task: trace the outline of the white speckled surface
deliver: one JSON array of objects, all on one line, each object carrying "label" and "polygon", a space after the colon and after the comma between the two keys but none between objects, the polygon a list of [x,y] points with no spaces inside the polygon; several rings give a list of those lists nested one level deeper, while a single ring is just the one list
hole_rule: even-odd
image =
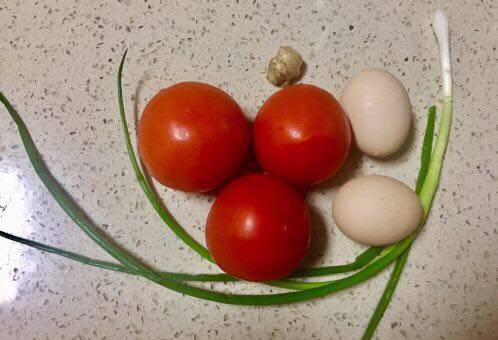
[{"label": "white speckled surface", "polygon": [[[2,0],[0,6],[0,89],[18,107],[52,172],[95,221],[123,245],[158,268],[194,272],[217,271],[174,238],[151,209],[134,180],[124,148],[118,118],[115,83],[116,65],[125,47],[130,49],[124,79],[128,117],[142,109],[145,102],[160,88],[182,80],[201,80],[217,85],[234,95],[248,117],[253,117],[262,101],[275,90],[264,78],[265,65],[280,44],[290,44],[302,54],[308,65],[303,81],[322,86],[338,96],[344,83],[354,73],[366,67],[383,67],[398,76],[409,91],[415,113],[413,137],[404,152],[391,162],[376,161],[355,153],[339,178],[316,189],[308,198],[315,213],[315,228],[323,241],[314,248],[310,264],[342,263],[350,260],[361,250],[334,227],[329,205],[339,182],[356,174],[387,174],[412,185],[416,176],[426,108],[439,98],[439,64],[435,41],[430,26],[432,12],[438,8],[446,9],[451,21],[455,107],[453,128],[440,187],[428,223],[414,246],[396,294],[375,336],[384,339],[498,339],[498,202],[497,40],[498,9],[495,1],[405,1],[392,3],[384,1],[202,1],[32,1]],[[201,301],[170,292],[142,279],[93,268],[0,239],[0,339],[108,338],[255,339],[359,339],[385,284],[389,271],[358,287],[319,300],[282,307],[236,307]],[[0,109],[0,229],[106,260],[107,256],[78,230],[49,195],[30,166],[16,129],[4,108]],[[203,223],[212,198],[160,189],[161,196],[173,213],[196,238],[203,241]],[[269,290],[253,284],[239,284],[237,290],[243,293]],[[236,287],[217,285],[222,291]]]}]

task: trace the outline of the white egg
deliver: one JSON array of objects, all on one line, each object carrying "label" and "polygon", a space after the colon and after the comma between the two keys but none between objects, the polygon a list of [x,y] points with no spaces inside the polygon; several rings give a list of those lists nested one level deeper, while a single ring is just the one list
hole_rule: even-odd
[{"label": "white egg", "polygon": [[376,157],[385,157],[393,154],[400,149],[408,137],[412,118],[411,104],[406,90],[399,80],[387,71],[379,69],[367,69],[356,74],[347,82],[341,94],[340,102],[349,118],[357,146],[365,154]]},{"label": "white egg", "polygon": [[395,179],[386,176],[370,175],[355,178],[342,186],[334,198],[332,205],[332,214],[337,226],[348,237],[353,240],[366,245],[388,245],[403,239],[416,229],[422,217],[422,207],[418,196],[405,184]]}]

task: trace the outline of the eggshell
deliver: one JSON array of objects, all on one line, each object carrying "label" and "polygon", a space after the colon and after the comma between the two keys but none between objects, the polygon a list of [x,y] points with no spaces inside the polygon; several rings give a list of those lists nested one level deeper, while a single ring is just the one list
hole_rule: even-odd
[{"label": "eggshell", "polygon": [[368,245],[385,245],[394,243],[406,237],[416,229],[422,217],[422,207],[418,196],[405,184],[395,179],[386,176],[371,175],[358,177],[344,184],[337,193],[333,201],[332,208],[333,217],[340,230],[349,238],[360,243]]},{"label": "eggshell", "polygon": [[411,104],[406,90],[399,80],[387,71],[379,69],[367,69],[356,74],[347,82],[341,94],[340,102],[349,117],[357,146],[365,154],[376,157],[385,157],[393,154],[400,149],[408,137],[412,118]]}]

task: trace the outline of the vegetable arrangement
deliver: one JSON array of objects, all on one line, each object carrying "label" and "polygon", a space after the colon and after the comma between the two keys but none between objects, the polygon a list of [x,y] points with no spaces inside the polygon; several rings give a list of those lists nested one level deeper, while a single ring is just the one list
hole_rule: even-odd
[{"label": "vegetable arrangement", "polygon": [[[346,159],[351,141],[351,134],[344,111],[334,98],[325,91],[310,85],[292,85],[278,92],[265,102],[256,119],[254,130],[256,155],[267,174],[250,174],[231,181],[222,189],[210,211],[206,229],[207,249],[191,237],[162,206],[154,195],[139,166],[131,142],[125,115],[121,82],[126,51],[123,56],[118,70],[118,94],[120,113],[126,146],[136,178],[150,203],[169,228],[183,241],[203,258],[219,265],[227,274],[193,274],[153,271],[106,239],[95,225],[90,222],[47,169],[21,117],[0,91],[0,99],[17,126],[24,146],[34,169],[51,194],[73,221],[95,242],[120,263],[102,261],[19,237],[0,231],[2,237],[93,266],[140,276],[179,293],[217,302],[242,305],[263,305],[291,303],[324,296],[346,289],[371,278],[395,261],[396,266],[363,337],[368,340],[375,331],[398,283],[412,243],[425,222],[439,182],[445,149],[448,142],[452,112],[451,75],[449,55],[449,31],[447,19],[439,10],[435,15],[433,25],[439,45],[443,75],[442,112],[437,139],[433,148],[435,106],[430,107],[422,150],[421,165],[416,187],[419,200],[411,204],[419,209],[419,217],[410,215],[411,220],[397,219],[400,223],[408,221],[408,226],[391,226],[406,229],[384,242],[360,237],[353,239],[374,245],[348,264],[296,270],[307,251],[311,228],[308,210],[304,198],[287,182],[302,188],[322,181],[334,174]],[[147,105],[139,125],[139,150],[146,167],[158,181],[173,188],[200,192],[214,189],[234,175],[243,161],[250,139],[249,127],[235,101],[224,92],[209,85],[197,83],[180,83],[160,92]],[[240,279],[250,280],[293,290],[285,293],[254,295],[228,294],[192,286],[189,281],[227,282]],[[367,230],[357,221],[349,221],[348,213],[343,214],[334,207],[336,222],[347,235]],[[326,281],[305,281],[296,279],[322,276],[355,271],[352,275],[339,279]],[[409,189],[398,183],[393,191],[404,192]],[[371,191],[375,197],[379,181],[375,178]],[[354,136],[359,133],[352,120]],[[395,140],[391,152],[400,144]],[[361,206],[355,199],[354,195],[352,205]],[[196,109],[204,114],[195,115]]]}]

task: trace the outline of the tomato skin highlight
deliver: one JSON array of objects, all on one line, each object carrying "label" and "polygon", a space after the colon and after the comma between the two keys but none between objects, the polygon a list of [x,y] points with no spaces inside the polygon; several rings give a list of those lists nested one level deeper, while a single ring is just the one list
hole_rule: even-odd
[{"label": "tomato skin highlight", "polygon": [[288,275],[297,268],[304,258],[309,247],[311,231],[310,215],[304,198],[293,188],[281,180],[270,175],[260,174],[250,174],[235,179],[226,185],[221,191],[211,208],[208,217],[206,227],[206,242],[211,255],[221,269],[232,276],[249,281],[268,281],[280,279]]},{"label": "tomato skin highlight", "polygon": [[213,86],[197,82],[182,82],[160,91],[147,103],[138,126],[138,143],[140,155],[146,168],[156,180],[168,187],[189,192],[205,192],[213,189],[225,182],[236,173],[245,157],[250,140],[250,132],[249,125],[237,103],[225,92]]},{"label": "tomato skin highlight", "polygon": [[339,103],[330,93],[313,85],[300,84],[287,87],[273,94],[263,105],[257,115],[254,125],[254,140],[256,155],[263,169],[268,172],[300,187],[307,187],[325,180],[337,172],[347,159],[351,143],[351,129],[346,115]]}]

